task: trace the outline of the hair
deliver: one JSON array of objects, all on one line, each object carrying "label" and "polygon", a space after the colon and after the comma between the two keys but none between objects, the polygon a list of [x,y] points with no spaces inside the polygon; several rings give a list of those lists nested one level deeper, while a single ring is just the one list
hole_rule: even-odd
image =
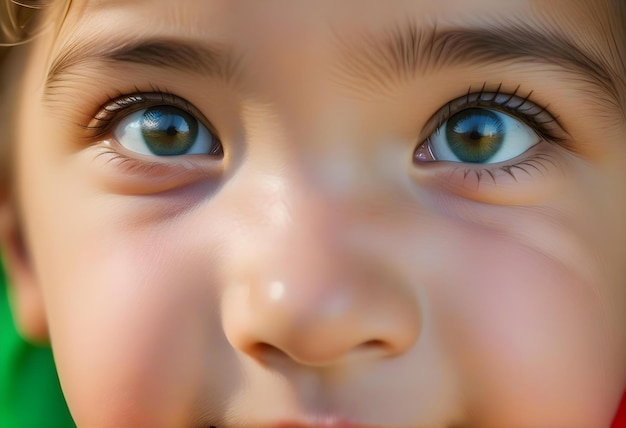
[{"label": "hair", "polygon": [[23,46],[36,37],[39,32],[43,31],[41,18],[42,10],[46,9],[53,0],[0,0],[0,198],[6,193],[10,182],[11,170],[10,154],[12,137],[13,112],[15,109],[12,103],[15,97],[17,88],[14,80],[16,69],[22,65],[22,61],[12,60],[22,57]]},{"label": "hair", "polygon": [[41,1],[18,2],[13,0],[0,1],[0,46],[6,47],[22,43],[28,40],[32,34],[29,24],[33,19],[33,13],[38,9],[45,6]]}]

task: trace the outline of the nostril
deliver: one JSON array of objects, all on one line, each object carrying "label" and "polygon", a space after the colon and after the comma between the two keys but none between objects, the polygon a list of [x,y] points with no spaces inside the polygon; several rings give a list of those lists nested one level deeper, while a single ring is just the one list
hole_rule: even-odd
[{"label": "nostril", "polygon": [[388,346],[381,340],[370,340],[365,342],[364,342],[361,346],[365,348],[384,348]]},{"label": "nostril", "polygon": [[[282,360],[295,358],[278,347],[266,342],[256,342],[248,348],[248,353],[263,364],[277,363]],[[362,356],[369,355],[373,356],[383,354],[393,354],[393,346],[389,343],[383,340],[374,339],[366,341],[354,347],[348,353],[354,356],[358,355]],[[306,364],[314,364],[311,360]]]},{"label": "nostril", "polygon": [[250,350],[252,354],[258,355],[262,355],[278,351],[278,349],[274,346],[267,343],[262,342],[258,342],[252,345]]},{"label": "nostril", "polygon": [[264,363],[268,363],[270,359],[273,360],[279,358],[281,359],[287,357],[287,354],[277,347],[268,343],[262,342],[257,342],[250,347],[248,353],[258,360]]},{"label": "nostril", "polygon": [[365,352],[372,353],[370,352],[379,353],[392,354],[392,346],[385,341],[381,340],[369,340],[359,345],[357,348]]}]

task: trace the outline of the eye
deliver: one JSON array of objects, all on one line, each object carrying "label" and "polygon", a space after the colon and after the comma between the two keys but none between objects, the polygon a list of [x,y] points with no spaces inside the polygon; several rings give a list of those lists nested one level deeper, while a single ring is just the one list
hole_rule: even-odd
[{"label": "eye", "polygon": [[192,115],[182,109],[169,105],[159,105],[131,113],[120,121],[114,128],[113,133],[120,145],[133,152],[145,155],[158,156],[177,156],[194,154],[217,155],[222,153],[222,147],[218,139]]},{"label": "eye", "polygon": [[417,160],[428,161],[445,161],[484,164],[490,164],[508,161],[522,154],[543,140],[534,130],[520,120],[496,110],[481,107],[477,108],[466,108],[453,115],[440,126],[416,151]]}]

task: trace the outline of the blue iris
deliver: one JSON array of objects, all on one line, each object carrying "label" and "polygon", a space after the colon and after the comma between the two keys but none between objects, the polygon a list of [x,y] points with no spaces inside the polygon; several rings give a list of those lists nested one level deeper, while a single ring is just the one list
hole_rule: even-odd
[{"label": "blue iris", "polygon": [[501,147],[505,136],[505,124],[497,114],[489,110],[478,108],[468,108],[452,116],[447,122],[445,129],[445,133],[449,148],[462,162],[477,163],[485,163],[496,154]]},{"label": "blue iris", "polygon": [[195,142],[198,136],[198,121],[186,112],[173,106],[155,106],[145,110],[140,121],[140,130],[146,145],[153,154],[163,156],[175,156],[184,154],[188,152]]}]

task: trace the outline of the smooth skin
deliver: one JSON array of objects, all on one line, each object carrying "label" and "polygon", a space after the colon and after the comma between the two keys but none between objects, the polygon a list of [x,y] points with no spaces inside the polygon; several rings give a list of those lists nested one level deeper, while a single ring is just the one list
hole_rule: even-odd
[{"label": "smooth skin", "polygon": [[[626,124],[620,103],[570,67],[538,58],[450,61],[421,66],[425,52],[419,53],[415,72],[390,78],[374,45],[408,24],[423,43],[433,31],[498,26],[505,32],[519,22],[539,31],[553,31],[589,54],[607,49],[599,23],[610,14],[593,2],[472,0],[390,1],[99,1],[73,1],[61,27],[38,38],[29,52],[15,113],[15,194],[3,204],[3,246],[21,328],[32,337],[50,338],[64,392],[77,427],[277,426],[281,423],[332,426],[348,423],[373,427],[608,427],[626,386],[626,167]],[[539,138],[535,146],[497,164],[485,165],[436,160],[428,150],[415,152],[441,124],[430,119],[449,102],[480,91],[524,97],[549,113],[551,132],[560,138]],[[156,103],[183,106],[219,137],[222,153],[159,157],[129,151],[117,123],[146,105],[121,110],[102,131],[84,128],[105,125],[95,117],[119,95],[160,92],[175,94]],[[141,61],[106,51],[147,39],[175,41],[216,53],[212,66],[192,55],[198,67],[186,67],[142,50]],[[68,53],[82,52],[76,61],[59,61]]]}]

